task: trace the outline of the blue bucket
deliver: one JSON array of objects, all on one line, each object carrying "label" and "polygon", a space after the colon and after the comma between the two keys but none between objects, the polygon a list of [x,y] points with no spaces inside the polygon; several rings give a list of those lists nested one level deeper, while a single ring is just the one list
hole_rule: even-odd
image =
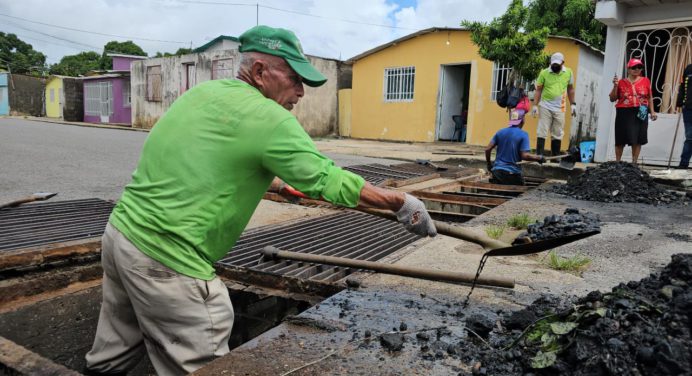
[{"label": "blue bucket", "polygon": [[594,141],[585,141],[580,143],[580,147],[581,161],[583,163],[591,163],[593,160],[593,158],[595,150],[595,146],[596,142]]}]

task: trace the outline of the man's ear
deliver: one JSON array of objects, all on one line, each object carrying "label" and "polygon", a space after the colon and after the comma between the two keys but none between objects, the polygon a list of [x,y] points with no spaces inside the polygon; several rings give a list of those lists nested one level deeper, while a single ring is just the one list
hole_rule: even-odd
[{"label": "man's ear", "polygon": [[255,60],[257,61],[254,61],[251,67],[250,72],[253,80],[257,85],[259,88],[263,87],[263,73],[266,68],[266,64],[259,60]]}]

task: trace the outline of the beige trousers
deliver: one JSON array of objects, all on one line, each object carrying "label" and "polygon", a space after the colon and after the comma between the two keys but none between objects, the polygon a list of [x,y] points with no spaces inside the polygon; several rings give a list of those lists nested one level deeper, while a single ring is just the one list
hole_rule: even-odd
[{"label": "beige trousers", "polygon": [[136,366],[146,350],[153,365],[159,375],[182,375],[192,372],[212,360],[229,352],[228,346],[234,315],[227,288],[218,277],[208,282],[179,274],[142,253],[109,222],[102,239],[103,299],[96,335],[92,349],[86,356],[87,368],[91,371],[106,373],[124,372]]},{"label": "beige trousers", "polygon": [[561,140],[564,132],[565,113],[561,111],[553,111],[539,106],[539,117],[537,129],[537,137],[546,139],[549,131],[553,140]]}]

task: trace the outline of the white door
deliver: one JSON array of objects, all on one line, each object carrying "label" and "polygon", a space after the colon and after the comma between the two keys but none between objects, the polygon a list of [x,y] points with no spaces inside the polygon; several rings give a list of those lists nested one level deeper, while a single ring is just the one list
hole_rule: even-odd
[{"label": "white door", "polygon": [[[684,140],[684,126],[680,121],[674,146],[673,141],[679,117],[675,112],[675,107],[678,91],[678,86],[684,69],[688,64],[692,64],[692,21],[683,23],[625,28],[625,54],[622,58],[620,67],[617,71],[619,78],[626,74],[625,65],[630,58],[641,58],[645,66],[644,74],[651,81],[654,100],[654,105],[658,115],[658,120],[654,121],[649,120],[648,131],[648,144],[643,146],[640,155],[640,161],[647,164],[666,165],[672,149],[672,166],[678,163]],[[614,160],[614,137],[609,137],[608,160]],[[631,148],[626,147],[623,156],[623,160],[631,161]],[[610,124],[614,124],[615,116],[614,110]]]},{"label": "white door", "polygon": [[112,94],[111,92],[112,86],[111,82],[102,81],[99,85],[100,97],[100,119],[102,123],[106,123],[110,122],[110,117],[112,106]]}]

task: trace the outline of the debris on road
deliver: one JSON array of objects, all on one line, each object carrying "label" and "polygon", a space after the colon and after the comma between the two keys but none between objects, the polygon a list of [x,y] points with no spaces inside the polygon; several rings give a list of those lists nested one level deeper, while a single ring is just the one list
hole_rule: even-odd
[{"label": "debris on road", "polygon": [[578,209],[574,208],[569,208],[565,210],[564,215],[550,215],[545,217],[543,221],[534,223],[527,226],[527,231],[520,234],[514,242],[519,243],[524,239],[528,238],[532,241],[539,241],[557,238],[593,231],[600,231],[600,219],[596,214],[590,213],[580,213]]},{"label": "debris on road", "polygon": [[581,200],[605,202],[625,202],[642,203],[655,205],[676,203],[685,200],[684,197],[668,191],[657,185],[649,175],[634,165],[624,162],[606,162],[595,168],[587,169],[582,175],[569,179],[567,184],[553,186],[553,192],[573,197]]}]

